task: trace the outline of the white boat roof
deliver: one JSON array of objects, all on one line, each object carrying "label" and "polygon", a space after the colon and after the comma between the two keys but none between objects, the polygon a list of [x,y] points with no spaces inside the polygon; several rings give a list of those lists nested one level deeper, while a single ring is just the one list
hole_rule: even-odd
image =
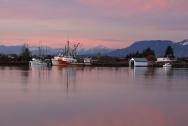
[{"label": "white boat roof", "polygon": [[149,61],[145,58],[131,58],[131,60],[133,60],[137,62],[145,62]]}]

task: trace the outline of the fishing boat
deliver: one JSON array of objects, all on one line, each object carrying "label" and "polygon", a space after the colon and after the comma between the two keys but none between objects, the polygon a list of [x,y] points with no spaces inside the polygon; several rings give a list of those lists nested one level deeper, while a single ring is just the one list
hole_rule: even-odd
[{"label": "fishing boat", "polygon": [[44,60],[39,58],[32,58],[31,62],[30,60],[30,65],[33,66],[50,66],[51,64],[52,63],[48,60]]},{"label": "fishing boat", "polygon": [[91,62],[91,58],[86,57],[85,59],[84,57],[84,64],[88,66],[91,65],[92,65]]},{"label": "fishing boat", "polygon": [[85,66],[85,63],[81,63],[80,61],[80,63],[77,61],[78,60],[71,56],[55,56],[52,60],[52,65],[57,66]]},{"label": "fishing boat", "polygon": [[71,49],[70,44],[70,43],[71,42],[67,41],[67,45],[66,43],[64,50],[63,48],[63,51],[53,58],[52,59],[52,65],[57,66],[84,66],[88,64],[88,61],[87,64],[83,61],[84,62],[80,62],[77,57],[77,49],[79,45],[79,43],[74,45]]},{"label": "fishing boat", "polygon": [[166,63],[162,66],[165,67],[171,67],[173,66],[169,63]]},{"label": "fishing boat", "polygon": [[[52,64],[50,59],[46,59],[45,57],[44,50],[42,47],[38,47],[38,57],[36,58],[32,58],[31,62],[30,60],[30,65],[33,66],[51,66]],[[47,53],[47,50],[46,51]]]}]

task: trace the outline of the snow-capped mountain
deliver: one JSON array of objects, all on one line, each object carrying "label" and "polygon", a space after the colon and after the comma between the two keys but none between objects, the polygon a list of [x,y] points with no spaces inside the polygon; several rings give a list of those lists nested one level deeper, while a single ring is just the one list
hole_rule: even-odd
[{"label": "snow-capped mountain", "polygon": [[86,49],[84,48],[79,50],[79,55],[87,55],[91,56],[100,55],[98,54],[102,55],[106,55],[115,49],[111,49],[104,46],[95,46],[97,47]]},{"label": "snow-capped mountain", "polygon": [[178,43],[184,45],[188,45],[188,39],[186,39],[184,40]]}]

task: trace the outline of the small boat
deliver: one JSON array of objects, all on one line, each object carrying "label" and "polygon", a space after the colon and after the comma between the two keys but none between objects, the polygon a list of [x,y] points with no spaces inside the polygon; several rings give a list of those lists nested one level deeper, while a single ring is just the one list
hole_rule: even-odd
[{"label": "small boat", "polygon": [[87,66],[93,65],[91,63],[91,58],[84,58],[84,64]]},{"label": "small boat", "polygon": [[33,66],[50,66],[51,64],[52,63],[48,60],[44,60],[35,58],[33,58],[31,62],[30,60],[30,65]]},{"label": "small boat", "polygon": [[47,51],[47,47],[45,51],[44,49],[46,48],[44,48],[39,46],[38,49],[38,57],[36,58],[32,58],[31,62],[30,60],[30,65],[33,66],[51,66],[52,64],[50,59],[46,59],[45,56],[45,55],[44,51],[48,52]]},{"label": "small boat", "polygon": [[171,67],[173,66],[169,63],[166,63],[162,66],[165,67]]}]

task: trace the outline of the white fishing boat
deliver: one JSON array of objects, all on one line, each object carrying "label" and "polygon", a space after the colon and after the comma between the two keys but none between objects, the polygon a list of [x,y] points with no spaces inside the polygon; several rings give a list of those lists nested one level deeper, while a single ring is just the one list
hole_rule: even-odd
[{"label": "white fishing boat", "polygon": [[33,66],[50,66],[50,62],[46,60],[39,59],[35,58],[34,58],[30,61],[30,65]]},{"label": "white fishing boat", "polygon": [[88,66],[91,65],[91,58],[84,58],[84,64]]},{"label": "white fishing boat", "polygon": [[33,66],[51,66],[52,64],[50,59],[46,59],[45,56],[47,53],[47,46],[46,48],[41,46],[39,46],[38,49],[38,54],[37,58],[32,58],[31,62],[30,60],[30,65]]},{"label": "white fishing boat", "polygon": [[171,67],[173,66],[169,63],[166,63],[162,66],[165,67]]}]

